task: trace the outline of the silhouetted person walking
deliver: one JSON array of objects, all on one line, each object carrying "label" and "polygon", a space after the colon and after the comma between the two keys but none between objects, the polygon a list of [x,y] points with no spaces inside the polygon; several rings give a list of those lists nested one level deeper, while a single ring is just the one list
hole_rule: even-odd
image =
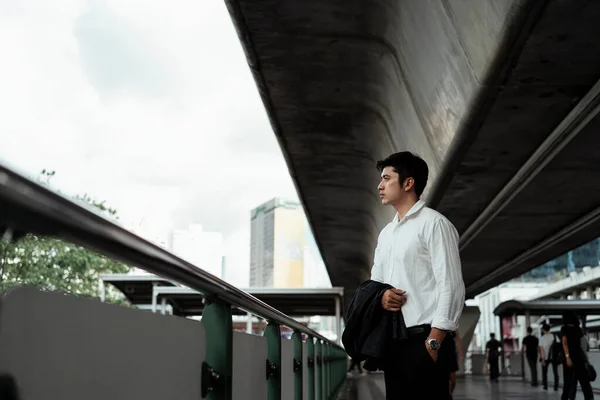
[{"label": "silhouetted person walking", "polygon": [[491,332],[490,339],[486,345],[486,359],[488,363],[489,367],[489,372],[490,380],[495,381],[497,380],[500,374],[499,369],[499,357],[501,356],[502,346],[500,342],[495,339],[495,334]]},{"label": "silhouetted person walking", "polygon": [[522,348],[522,352],[524,352],[531,371],[531,386],[538,386],[537,364],[538,358],[538,352],[539,342],[538,338],[533,335],[533,329],[528,326],[527,331],[528,335],[524,338]]},{"label": "silhouetted person walking", "polygon": [[574,312],[568,312],[563,315],[563,321],[564,325],[561,329],[562,337],[562,343],[565,357],[565,361],[563,367],[564,380],[563,391],[561,400],[571,400],[575,399],[578,380],[581,385],[585,400],[589,400],[594,398],[589,378],[586,370],[587,356],[587,351],[585,340],[583,333],[579,325],[580,323]]}]

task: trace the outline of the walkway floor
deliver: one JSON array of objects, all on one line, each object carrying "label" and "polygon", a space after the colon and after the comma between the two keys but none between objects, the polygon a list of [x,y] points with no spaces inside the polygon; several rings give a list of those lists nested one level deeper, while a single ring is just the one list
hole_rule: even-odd
[{"label": "walkway floor", "polygon": [[[482,399],[499,400],[509,399],[514,400],[539,400],[543,399],[548,400],[560,400],[560,391],[555,393],[552,389],[545,391],[540,387],[532,387],[524,382],[519,378],[504,378],[497,382],[492,384],[489,380],[484,377],[469,377],[471,376],[457,379],[457,386],[454,395],[454,400],[478,400]],[[368,375],[356,375],[348,379],[348,381],[340,397],[340,400],[385,400],[384,389],[383,375],[379,373]],[[582,394],[579,394],[577,398],[583,398]]]}]

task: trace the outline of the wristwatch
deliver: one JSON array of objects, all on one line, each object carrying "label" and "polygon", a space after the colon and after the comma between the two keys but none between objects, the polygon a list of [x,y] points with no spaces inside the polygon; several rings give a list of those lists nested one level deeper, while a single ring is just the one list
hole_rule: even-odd
[{"label": "wristwatch", "polygon": [[433,338],[427,338],[426,342],[430,350],[439,350],[441,346],[440,342]]}]

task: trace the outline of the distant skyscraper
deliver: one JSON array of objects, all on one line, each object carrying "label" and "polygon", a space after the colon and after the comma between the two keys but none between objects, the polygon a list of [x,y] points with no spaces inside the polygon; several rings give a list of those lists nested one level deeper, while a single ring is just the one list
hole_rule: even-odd
[{"label": "distant skyscraper", "polygon": [[174,230],[172,234],[171,247],[171,251],[175,254],[194,265],[222,279],[224,261],[224,250],[223,235],[218,232],[204,231],[201,224],[192,224],[186,229]]},{"label": "distant skyscraper", "polygon": [[251,246],[250,269],[250,287],[267,287],[288,288],[304,286],[304,228],[306,219],[301,204],[297,202],[274,198],[251,211]]}]

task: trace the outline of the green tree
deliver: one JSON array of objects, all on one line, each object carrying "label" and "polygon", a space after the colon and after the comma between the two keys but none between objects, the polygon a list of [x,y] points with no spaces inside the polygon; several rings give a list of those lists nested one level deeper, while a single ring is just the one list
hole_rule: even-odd
[{"label": "green tree", "polygon": [[[103,273],[125,273],[130,271],[130,267],[82,247],[54,238],[28,234],[17,241],[11,242],[4,238],[0,238],[0,289],[5,290],[11,287],[25,285],[33,285],[42,289],[60,291],[78,295],[99,297],[99,275]],[[75,197],[79,200],[86,202],[107,214],[116,217],[116,210],[106,206],[104,202],[97,202],[87,195]],[[107,301],[123,303],[123,296],[115,290],[107,290]],[[55,172],[43,170],[37,180],[42,184],[48,185]]]}]

